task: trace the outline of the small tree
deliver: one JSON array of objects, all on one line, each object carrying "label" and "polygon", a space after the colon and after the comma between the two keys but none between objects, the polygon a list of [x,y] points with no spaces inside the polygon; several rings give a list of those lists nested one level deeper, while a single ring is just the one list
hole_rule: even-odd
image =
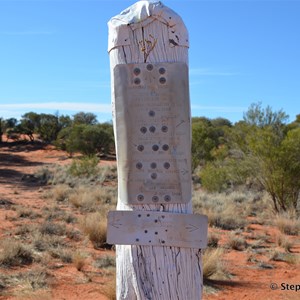
[{"label": "small tree", "polygon": [[73,121],[74,125],[93,125],[97,124],[97,116],[95,114],[87,112],[79,112],[73,116]]},{"label": "small tree", "polygon": [[102,153],[106,154],[110,151],[114,144],[112,130],[112,126],[107,126],[107,124],[87,125],[82,124],[80,125],[76,125],[72,127],[68,127],[64,129],[59,133],[57,141],[57,145],[62,149],[67,151],[71,155],[75,152],[80,152],[86,155],[93,155],[98,153]]}]

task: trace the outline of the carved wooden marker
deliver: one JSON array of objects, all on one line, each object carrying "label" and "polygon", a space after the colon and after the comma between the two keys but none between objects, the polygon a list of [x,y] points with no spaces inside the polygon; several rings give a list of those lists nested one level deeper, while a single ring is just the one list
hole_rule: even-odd
[{"label": "carved wooden marker", "polygon": [[151,211],[115,211],[109,213],[109,229],[107,237],[108,242],[112,244],[139,245],[162,246],[171,246],[193,248],[205,248],[207,244],[207,217],[205,216],[185,214],[179,214]]},{"label": "carved wooden marker", "polygon": [[117,299],[149,299],[153,300],[188,299],[201,299],[202,285],[201,248],[205,248],[207,241],[207,216],[192,215],[191,152],[191,129],[188,74],[188,33],[180,17],[170,9],[166,7],[159,1],[139,1],[109,21],[109,51],[111,64],[113,117],[116,142],[118,173],[118,200],[117,211],[109,213],[107,241],[116,245],[117,259]]}]

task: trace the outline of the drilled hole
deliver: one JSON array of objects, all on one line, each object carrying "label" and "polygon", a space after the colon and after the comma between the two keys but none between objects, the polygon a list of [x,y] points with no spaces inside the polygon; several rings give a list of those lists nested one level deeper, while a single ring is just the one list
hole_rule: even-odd
[{"label": "drilled hole", "polygon": [[166,202],[170,202],[171,201],[171,197],[169,195],[165,195],[164,198],[164,199]]},{"label": "drilled hole", "polygon": [[158,166],[157,165],[155,162],[152,162],[150,165],[151,168],[154,169]]},{"label": "drilled hole", "polygon": [[144,146],[142,145],[138,145],[137,149],[139,149],[137,150],[142,152],[144,150]]},{"label": "drilled hole", "polygon": [[133,72],[135,76],[136,75],[137,76],[138,75],[142,72],[141,71],[139,68],[134,68]]},{"label": "drilled hole", "polygon": [[163,133],[164,131],[166,133],[168,131],[168,127],[164,125],[164,127],[163,125],[161,129]]},{"label": "drilled hole", "polygon": [[164,150],[165,151],[169,150],[169,145],[165,144],[162,146],[163,151]]},{"label": "drilled hole", "polygon": [[153,151],[158,151],[159,147],[158,145],[153,145],[152,147]]},{"label": "drilled hole", "polygon": [[141,162],[138,162],[136,165],[137,170],[138,169],[142,169],[143,166]]},{"label": "drilled hole", "polygon": [[153,69],[153,65],[152,64],[148,64],[146,68],[147,68],[148,71],[152,71]]},{"label": "drilled hole", "polygon": [[165,74],[166,71],[165,68],[161,67],[159,70],[159,72],[161,75]]},{"label": "drilled hole", "polygon": [[152,199],[153,202],[158,202],[159,201],[159,197],[157,196],[153,196]]},{"label": "drilled hole", "polygon": [[150,126],[149,131],[152,133],[154,133],[156,130],[155,126]]},{"label": "drilled hole", "polygon": [[141,127],[140,130],[144,135],[147,131],[147,128],[145,127]]},{"label": "drilled hole", "polygon": [[169,162],[165,162],[164,164],[164,168],[167,169],[171,168],[170,167],[170,163]]},{"label": "drilled hole", "polygon": [[134,84],[139,85],[141,82],[140,78],[135,78],[134,80]]},{"label": "drilled hole", "polygon": [[155,116],[155,112],[151,110],[150,112],[149,110],[149,116],[154,117]]},{"label": "drilled hole", "polygon": [[161,84],[165,84],[166,82],[166,78],[165,77],[161,77],[159,80],[159,81]]},{"label": "drilled hole", "polygon": [[156,173],[152,173],[151,176],[152,179],[157,179],[157,174]]},{"label": "drilled hole", "polygon": [[144,199],[144,195],[141,194],[137,196],[137,200],[139,201],[143,201]]}]

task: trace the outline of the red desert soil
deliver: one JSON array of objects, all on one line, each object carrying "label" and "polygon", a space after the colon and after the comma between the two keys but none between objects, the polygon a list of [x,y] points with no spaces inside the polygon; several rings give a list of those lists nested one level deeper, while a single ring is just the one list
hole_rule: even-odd
[{"label": "red desert soil", "polygon": [[[213,293],[206,293],[202,296],[204,300],[222,299],[226,300],[249,299],[253,300],[300,299],[300,291],[288,290],[281,290],[281,284],[288,285],[300,285],[300,271],[299,264],[289,264],[285,262],[270,261],[264,248],[255,255],[255,259],[251,259],[251,255],[247,250],[241,251],[231,250],[225,251],[224,258],[228,271],[232,275],[230,279],[209,282],[215,288]],[[44,188],[22,180],[23,176],[32,174],[39,168],[48,164],[67,164],[71,161],[64,152],[55,150],[52,146],[44,147],[29,144],[13,146],[3,143],[0,149],[0,199],[6,199],[17,205],[19,204],[35,210],[45,206],[45,200],[41,196]],[[106,285],[106,276],[95,274],[95,270],[87,262],[84,268],[84,272],[79,271],[71,264],[60,264],[56,262],[49,265],[49,271],[54,278],[51,290],[35,293],[33,297],[29,296],[0,296],[0,299],[54,299],[77,300],[94,299],[102,300],[109,299],[102,293]],[[10,218],[15,212],[0,206],[0,239],[6,238],[18,223]],[[279,231],[273,227],[253,224],[248,226],[248,233],[242,233],[246,238],[249,233],[258,235],[262,233],[269,236],[270,241],[274,243],[275,236]],[[300,250],[299,236],[290,238],[296,243],[291,251],[299,256]],[[106,250],[96,250],[88,243],[88,251],[97,255],[106,254]],[[270,288],[271,283],[276,284],[280,287],[276,291]],[[101,165],[112,162],[101,161]],[[0,268],[0,273],[8,271]],[[265,248],[271,247],[266,243]],[[193,300],[191,299],[179,299],[183,300]],[[221,230],[217,231],[222,234]]]}]

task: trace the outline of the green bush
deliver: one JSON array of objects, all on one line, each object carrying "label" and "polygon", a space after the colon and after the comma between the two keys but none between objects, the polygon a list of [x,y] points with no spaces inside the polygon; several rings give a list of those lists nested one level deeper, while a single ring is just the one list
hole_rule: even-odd
[{"label": "green bush", "polygon": [[85,157],[78,159],[74,159],[71,164],[67,172],[73,176],[82,177],[84,176],[89,177],[97,174],[98,170],[98,164],[100,160],[100,159],[95,156],[85,156]]}]

